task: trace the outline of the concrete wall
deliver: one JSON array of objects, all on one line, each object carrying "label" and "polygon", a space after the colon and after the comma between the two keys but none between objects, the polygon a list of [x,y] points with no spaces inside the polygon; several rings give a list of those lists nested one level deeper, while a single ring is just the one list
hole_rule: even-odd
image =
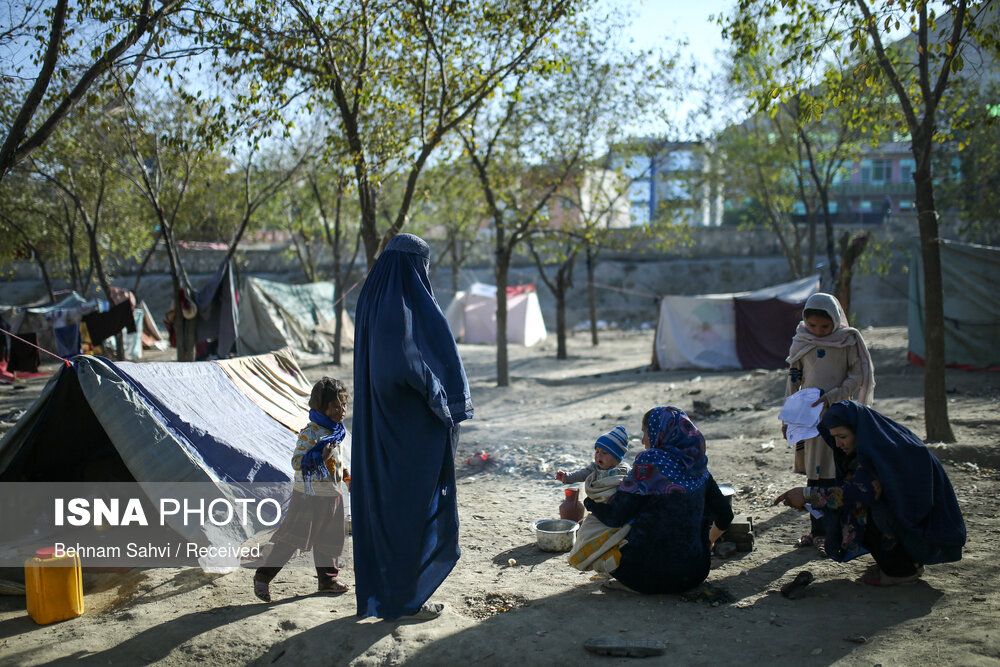
[{"label": "concrete wall", "polygon": [[[658,298],[666,294],[683,295],[736,292],[753,290],[793,279],[774,234],[763,230],[741,230],[726,228],[695,228],[691,243],[663,253],[648,245],[637,246],[626,252],[603,252],[598,258],[596,270],[598,320],[626,328],[655,323]],[[861,277],[854,279],[852,325],[905,325],[908,287],[905,250],[916,227],[907,225],[894,230],[883,227],[872,230],[878,237],[893,242],[892,267],[888,277]],[[286,248],[261,245],[238,252],[238,270],[243,273],[292,282],[305,281],[294,255]],[[0,284],[0,303],[26,303],[46,295],[36,264],[19,261],[2,269],[6,282]],[[140,283],[139,296],[147,301],[158,320],[170,306],[171,285],[166,254],[156,253]],[[522,257],[516,261],[509,277],[509,284],[536,283],[547,326],[555,328],[555,300],[539,275],[535,264]],[[574,270],[574,285],[568,296],[568,326],[584,326],[588,320],[585,264],[580,258]],[[196,288],[212,277],[224,255],[224,251],[185,251],[182,258]],[[482,259],[462,268],[461,287],[466,287],[474,280],[494,284],[492,267]],[[432,280],[439,303],[445,308],[452,298],[450,270],[445,265],[434,272]],[[134,282],[135,262],[126,262],[111,266],[115,284],[131,288]],[[345,301],[352,311],[357,289]]]},{"label": "concrete wall", "polygon": [[[655,324],[659,298],[665,295],[693,295],[749,291],[792,280],[784,258],[728,258],[724,259],[678,259],[661,261],[601,260],[595,271],[597,319],[623,328]],[[868,276],[854,279],[850,322],[856,327],[906,325],[907,292],[907,275],[901,270],[905,259],[901,257],[895,270],[888,277]],[[555,325],[555,299],[540,278],[535,265],[522,265],[512,270],[510,284],[536,283],[546,325],[553,331]],[[567,296],[567,321],[569,326],[585,325],[589,321],[585,269],[581,266],[574,271],[574,285]],[[443,308],[449,303],[452,295],[449,279],[437,274],[433,281],[435,292]],[[471,281],[472,275],[483,282],[494,283],[491,269],[466,270],[463,275]]]}]

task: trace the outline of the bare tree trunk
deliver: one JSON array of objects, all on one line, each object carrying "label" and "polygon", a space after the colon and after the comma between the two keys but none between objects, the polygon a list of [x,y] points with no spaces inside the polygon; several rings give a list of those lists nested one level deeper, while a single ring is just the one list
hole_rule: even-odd
[{"label": "bare tree trunk", "polygon": [[154,239],[149,249],[144,256],[143,259],[138,268],[136,278],[132,290],[133,294],[137,294],[143,274],[163,235],[162,227]]},{"label": "bare tree trunk", "polygon": [[178,304],[178,309],[175,314],[174,325],[177,348],[177,360],[182,362],[193,361],[196,359],[197,327],[197,315],[192,319],[185,318]]},{"label": "bare tree trunk", "polygon": [[807,252],[807,265],[806,272],[811,272],[815,266],[816,260],[816,234],[817,222],[814,213],[809,215],[807,225],[807,243],[808,247]]},{"label": "bare tree trunk", "polygon": [[556,288],[555,292],[556,302],[557,357],[560,361],[568,359],[567,340],[566,305],[566,294],[572,283],[572,273],[576,256],[573,251],[558,269],[556,277]]},{"label": "bare tree trunk", "polygon": [[[835,242],[833,225],[829,215],[827,213],[824,217],[825,237],[825,242],[827,258],[831,280],[835,282],[837,279],[837,263],[835,249]],[[827,206],[824,193],[824,212]]]},{"label": "bare tree trunk", "polygon": [[189,295],[193,300],[194,292],[180,259],[176,244],[173,237],[172,229],[159,208],[156,209],[161,213],[160,221],[164,236],[164,240],[170,266],[173,288],[174,328],[175,332],[176,358],[178,362],[193,361],[196,341],[195,319],[188,320],[184,315],[182,305],[182,295]]},{"label": "bare tree trunk", "polygon": [[857,260],[863,253],[869,239],[868,233],[859,234],[848,242],[848,233],[845,232],[841,239],[841,260],[835,283],[835,293],[842,306],[845,313],[850,319],[851,307],[851,286],[854,266]]},{"label": "bare tree trunk", "polygon": [[380,237],[377,231],[377,194],[374,187],[370,185],[367,174],[362,172],[356,167],[359,192],[359,202],[361,210],[361,234],[364,244],[368,269],[372,267],[377,256],[380,241]]},{"label": "bare tree trunk", "polygon": [[459,290],[460,280],[459,271],[458,250],[457,246],[458,242],[455,236],[453,234],[449,240],[449,252],[452,258],[451,265],[451,278],[452,292],[453,296],[457,294]]},{"label": "bare tree trunk", "polygon": [[943,303],[943,290],[939,242],[939,229],[933,194],[933,186],[928,160],[917,160],[917,169],[914,175],[924,279],[924,330],[925,348],[924,393],[926,440],[938,442],[954,442],[955,438],[949,422],[946,391],[945,349]]},{"label": "bare tree trunk", "polygon": [[37,249],[32,243],[29,246],[38,265],[45,284],[46,290],[49,295],[50,300],[55,301],[55,297],[52,283],[45,263]]},{"label": "bare tree trunk", "polygon": [[566,324],[566,296],[564,287],[560,287],[555,294],[556,304],[556,321],[557,343],[557,351],[556,358],[559,360],[568,360]]},{"label": "bare tree trunk", "polygon": [[342,205],[346,178],[342,174],[338,174],[335,202],[333,229],[331,230],[323,198],[320,193],[318,184],[315,178],[309,176],[310,185],[319,208],[326,238],[332,257],[332,267],[334,287],[334,312],[335,316],[333,350],[333,365],[342,365],[342,351],[345,287],[350,279],[358,253],[361,247],[363,229],[359,226],[354,250],[346,271],[342,270],[341,254],[342,250]]},{"label": "bare tree trunk", "polygon": [[593,346],[598,346],[599,342],[598,337],[597,316],[595,286],[594,273],[595,275],[595,258],[589,243],[586,249],[588,307],[590,323],[591,340]]},{"label": "bare tree trunk", "polygon": [[496,301],[497,299],[496,314],[497,371],[497,386],[504,387],[510,385],[507,332],[507,282],[512,250],[504,247],[501,242],[497,249],[495,275],[497,285]]},{"label": "bare tree trunk", "polygon": [[[342,363],[342,347],[344,300],[345,296],[342,291],[344,287],[344,281],[341,276],[341,270],[340,249],[342,197],[343,193],[342,180],[338,178],[338,189],[336,194],[334,227],[335,233],[333,241],[330,245],[331,252],[333,256],[334,294],[335,301],[334,306],[335,323],[334,336],[333,364],[339,367]],[[330,242],[329,228],[325,227]],[[316,197],[320,198],[316,189]],[[325,223],[326,218],[324,213],[323,219]],[[314,181],[314,188],[318,187]]]}]

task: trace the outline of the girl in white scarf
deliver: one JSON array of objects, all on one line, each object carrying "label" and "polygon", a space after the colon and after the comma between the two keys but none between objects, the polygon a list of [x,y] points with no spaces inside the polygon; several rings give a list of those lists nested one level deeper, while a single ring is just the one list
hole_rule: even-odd
[{"label": "girl in white scarf", "polygon": [[[874,369],[871,357],[861,333],[849,325],[839,301],[831,294],[817,293],[807,299],[801,320],[792,341],[787,360],[790,368],[786,391],[786,397],[803,388],[818,388],[823,392],[819,401],[829,406],[840,401],[853,399],[866,405],[872,405],[875,385]],[[835,476],[835,466],[831,449],[819,437],[797,443],[794,470],[806,474],[809,486],[826,486],[833,483]],[[821,544],[822,524],[814,520],[811,533],[803,537],[798,543],[802,546]]]}]

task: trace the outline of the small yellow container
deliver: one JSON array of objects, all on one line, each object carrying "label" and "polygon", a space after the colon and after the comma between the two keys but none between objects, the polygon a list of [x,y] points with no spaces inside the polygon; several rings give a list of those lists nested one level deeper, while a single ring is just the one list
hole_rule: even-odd
[{"label": "small yellow container", "polygon": [[84,613],[84,602],[82,588],[82,571],[78,555],[54,557],[54,547],[37,550],[35,557],[25,561],[25,583],[28,613],[35,622],[42,625],[77,617]]}]

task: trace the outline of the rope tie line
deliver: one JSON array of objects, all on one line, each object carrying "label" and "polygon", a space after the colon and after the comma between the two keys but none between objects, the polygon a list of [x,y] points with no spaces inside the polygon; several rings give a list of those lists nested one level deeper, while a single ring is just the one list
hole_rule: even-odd
[{"label": "rope tie line", "polygon": [[72,367],[71,362],[67,359],[55,354],[24,339],[4,329],[0,328],[0,332],[18,340],[51,356],[62,361],[68,367]]},{"label": "rope tie line", "polygon": [[349,288],[339,298],[334,301],[334,307],[346,298],[346,296],[352,292],[366,277],[363,276],[357,281]]},{"label": "rope tie line", "polygon": [[594,282],[593,285],[600,288],[630,294],[657,299],[661,299],[660,295],[632,290],[598,283]]}]

